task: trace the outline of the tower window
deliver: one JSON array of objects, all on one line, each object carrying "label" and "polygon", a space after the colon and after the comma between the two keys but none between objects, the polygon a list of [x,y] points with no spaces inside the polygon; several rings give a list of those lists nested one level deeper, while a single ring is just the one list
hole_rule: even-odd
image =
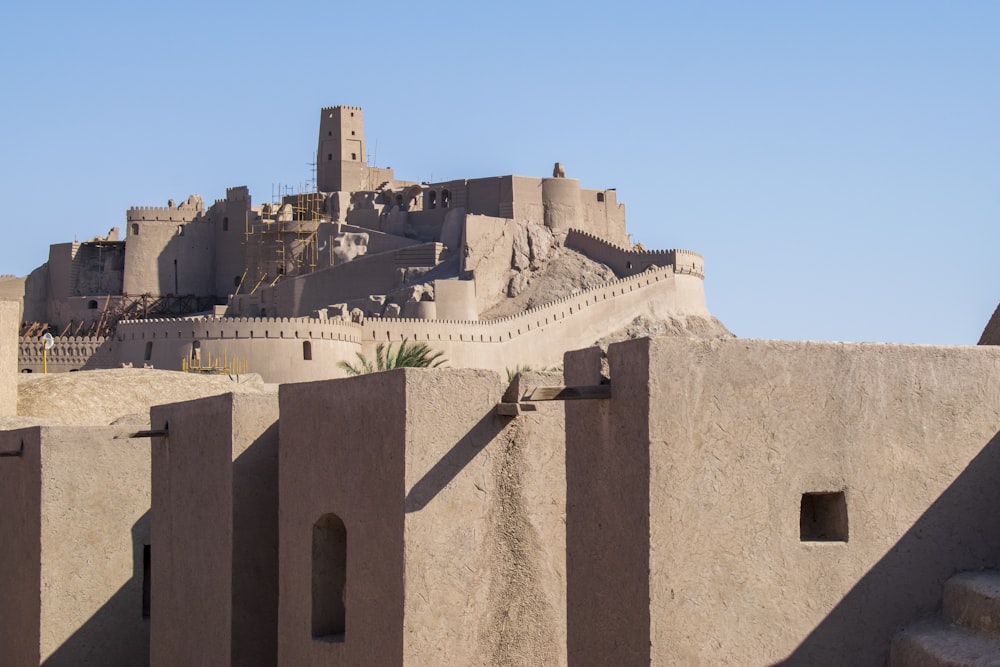
[{"label": "tower window", "polygon": [[228,231],[229,229],[229,221],[228,217],[224,217],[223,220],[223,231]]},{"label": "tower window", "polygon": [[90,300],[88,303],[88,309],[97,309],[98,305],[97,301],[95,300]]},{"label": "tower window", "polygon": [[131,226],[132,235],[136,236],[139,235],[139,226],[137,223],[133,223]]},{"label": "tower window", "polygon": [[602,192],[598,192],[597,195],[597,201],[600,202],[604,202],[605,200],[605,194]]},{"label": "tower window", "polygon": [[354,160],[358,159],[357,158],[357,154],[356,153],[352,153],[351,155],[351,159]]},{"label": "tower window", "polygon": [[310,341],[303,341],[303,360],[312,360],[312,356],[311,343]]},{"label": "tower window", "polygon": [[442,208],[448,208],[450,203],[450,199],[451,195],[449,189],[443,189],[441,193],[441,204]]},{"label": "tower window", "polygon": [[333,155],[332,154],[328,154],[328,161],[332,161],[333,157]]},{"label": "tower window", "polygon": [[351,132],[352,137],[353,136],[355,135],[355,131],[353,129]]},{"label": "tower window", "polygon": [[144,357],[144,361],[150,361],[152,353],[153,343],[152,341],[148,341],[145,346]]},{"label": "tower window", "polygon": [[430,189],[427,194],[428,208],[432,209],[436,208],[436,192]]},{"label": "tower window", "polygon": [[332,136],[332,131],[328,131],[328,136]]}]

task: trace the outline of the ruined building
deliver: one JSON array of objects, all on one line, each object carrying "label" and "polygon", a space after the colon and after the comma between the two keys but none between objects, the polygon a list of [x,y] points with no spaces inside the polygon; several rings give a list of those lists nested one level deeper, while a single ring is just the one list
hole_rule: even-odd
[{"label": "ruined building", "polygon": [[[648,252],[630,245],[613,191],[584,190],[557,165],[552,178],[505,177],[413,185],[367,164],[359,108],[324,109],[319,148],[318,191],[255,207],[242,187],[207,208],[195,197],[163,209],[130,210],[126,235],[52,248],[50,262],[26,279],[0,282],[25,301],[0,304],[0,461],[0,665],[573,665],[845,665],[1000,665],[1000,351],[995,314],[978,347],[956,347],[745,340],[732,337],[705,309],[701,256],[685,251]],[[448,355],[452,368],[408,369],[336,379],[335,361],[402,339],[428,342]],[[47,324],[61,334],[91,327],[104,338],[63,337],[49,353],[60,370],[152,362],[154,369],[120,368],[45,375],[36,372],[35,340],[16,337],[22,319],[33,334]],[[177,373],[161,369],[202,368],[218,357],[243,359],[263,377]],[[563,369],[502,374],[528,362]]]},{"label": "ruined building", "polygon": [[371,354],[378,343],[422,341],[441,351],[452,365],[494,369],[558,365],[565,350],[592,344],[637,318],[671,322],[675,329],[727,335],[705,306],[702,256],[687,250],[648,251],[633,246],[626,231],[625,210],[613,189],[587,189],[557,164],[550,178],[507,176],[420,183],[396,179],[392,170],[368,165],[362,108],[337,106],[321,110],[315,192],[283,195],[278,201],[254,205],[247,187],[228,188],[225,197],[207,206],[197,194],[165,207],[134,207],[127,211],[124,241],[115,229],[106,237],[51,246],[48,262],[23,280],[0,281],[0,293],[25,296],[21,370],[39,372],[42,360],[38,337],[46,329],[60,338],[51,354],[53,370],[108,368],[127,363],[173,369],[206,364],[208,359],[234,359],[273,383],[336,377],[337,362]]}]

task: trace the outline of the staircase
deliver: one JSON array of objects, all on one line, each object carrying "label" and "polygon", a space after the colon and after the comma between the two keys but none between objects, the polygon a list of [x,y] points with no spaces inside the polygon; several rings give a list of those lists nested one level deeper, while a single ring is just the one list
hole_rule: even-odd
[{"label": "staircase", "polygon": [[1000,571],[982,571],[958,574],[945,583],[942,616],[916,623],[896,636],[892,642],[889,667],[1000,667]]}]

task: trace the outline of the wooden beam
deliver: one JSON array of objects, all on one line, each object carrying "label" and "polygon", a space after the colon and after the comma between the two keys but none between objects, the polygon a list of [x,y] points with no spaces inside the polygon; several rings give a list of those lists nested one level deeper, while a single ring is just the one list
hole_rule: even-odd
[{"label": "wooden beam", "polygon": [[562,400],[611,399],[611,384],[606,384],[599,385],[568,387],[537,387],[525,399],[529,401]]}]

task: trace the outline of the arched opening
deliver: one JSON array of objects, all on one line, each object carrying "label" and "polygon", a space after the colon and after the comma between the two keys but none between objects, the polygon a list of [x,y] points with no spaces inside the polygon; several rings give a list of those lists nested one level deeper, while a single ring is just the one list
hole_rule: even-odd
[{"label": "arched opening", "polygon": [[20,371],[22,373],[32,373],[33,371],[33,370],[29,368],[25,368]]},{"label": "arched opening", "polygon": [[144,361],[150,361],[152,353],[153,343],[152,341],[148,341],[145,346]]},{"label": "arched opening", "polygon": [[437,196],[435,191],[429,190],[427,194],[428,209],[432,209],[436,208],[436,198]]},{"label": "arched opening", "polygon": [[449,189],[443,189],[441,193],[441,204],[442,208],[448,208],[450,204],[450,199],[451,195]]},{"label": "arched opening", "polygon": [[309,361],[307,360],[312,360],[312,356],[311,341],[303,341],[303,359]]},{"label": "arched opening", "polygon": [[96,300],[91,300],[89,301],[88,302],[88,309],[96,309],[98,308],[98,304]]},{"label": "arched opening", "polygon": [[201,343],[198,339],[192,342],[191,355],[191,359],[194,361],[200,361],[201,353]]},{"label": "arched opening", "polygon": [[342,520],[335,514],[330,513],[323,516],[314,524],[312,534],[312,638],[328,641],[343,641],[346,628],[346,612],[345,601],[347,565],[347,542],[346,529]]}]

